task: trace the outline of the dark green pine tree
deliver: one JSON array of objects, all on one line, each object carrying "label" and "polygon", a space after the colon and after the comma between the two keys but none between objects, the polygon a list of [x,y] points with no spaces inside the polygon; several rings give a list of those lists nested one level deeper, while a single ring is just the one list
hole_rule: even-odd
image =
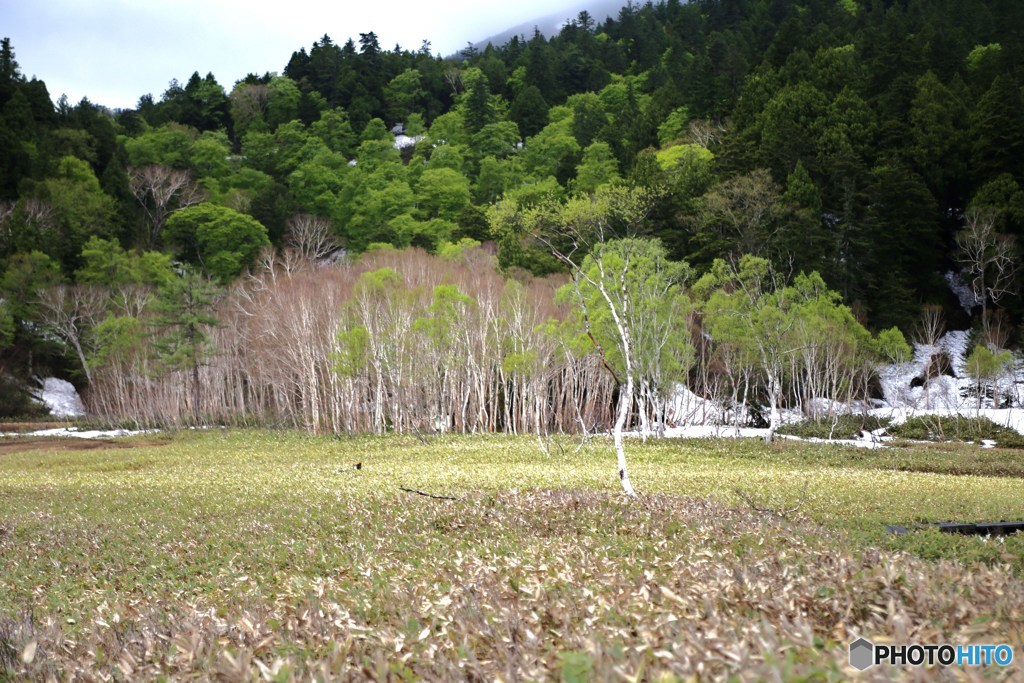
[{"label": "dark green pine tree", "polygon": [[122,245],[131,245],[133,241],[133,226],[137,213],[137,201],[130,188],[127,170],[128,164],[127,155],[122,144],[117,150],[100,177],[102,190],[117,202],[117,234]]},{"label": "dark green pine tree", "polygon": [[865,228],[866,250],[857,260],[864,288],[867,292],[872,324],[881,329],[916,319],[920,302],[933,300],[945,293],[946,288],[940,273],[941,256],[944,244],[943,229],[937,205],[922,177],[893,160],[872,169]]},{"label": "dark green pine tree", "polygon": [[549,106],[538,88],[532,84],[526,86],[517,94],[510,107],[509,116],[518,126],[521,134],[524,138],[532,137],[547,125]]},{"label": "dark green pine tree", "polygon": [[553,50],[539,30],[535,30],[534,35],[528,43],[526,51],[526,82],[537,87],[546,102],[560,102],[563,98],[561,86],[556,81],[553,69],[555,55]]},{"label": "dark green pine tree", "polygon": [[205,78],[200,78],[196,71],[184,88],[184,97],[182,103],[182,122],[195,128],[200,131],[215,130],[226,128],[229,117],[229,101],[223,89],[217,82],[212,73],[208,73]]},{"label": "dark green pine tree", "polygon": [[491,101],[490,88],[486,77],[480,69],[472,68],[466,72],[463,79],[466,89],[463,104],[463,116],[465,129],[471,134],[475,134],[494,120],[494,108]]},{"label": "dark green pine tree", "polygon": [[24,80],[14,54],[10,39],[6,37],[0,40],[0,107],[6,104],[18,87]]},{"label": "dark green pine tree", "polygon": [[951,201],[955,192],[954,184],[962,178],[967,164],[964,136],[967,126],[967,110],[962,101],[930,71],[917,81],[917,93],[912,103],[910,114],[910,136],[908,150],[917,170],[925,179],[936,196]]},{"label": "dark green pine tree", "polygon": [[970,118],[970,130],[973,143],[973,168],[980,181],[995,177],[1002,173],[1010,173],[1019,178],[1024,174],[1024,101],[1021,94],[1020,84],[1004,74],[995,78],[990,88],[978,102]]},{"label": "dark green pine tree", "polygon": [[153,323],[159,332],[155,342],[156,360],[168,372],[185,372],[189,378],[191,411],[194,420],[198,423],[201,415],[201,381],[200,370],[205,360],[214,352],[208,331],[218,323],[213,311],[217,292],[212,284],[198,272],[185,265],[176,277],[159,289],[153,307],[156,315]]},{"label": "dark green pine tree", "polygon": [[787,184],[783,199],[785,217],[779,236],[779,250],[785,259],[792,259],[793,270],[805,272],[817,271],[828,280],[832,277],[832,257],[835,252],[835,246],[830,240],[823,223],[821,194],[802,162],[798,162],[787,178]]},{"label": "dark green pine tree", "polygon": [[24,81],[14,56],[14,52],[9,38],[3,38],[0,42],[0,199],[13,199],[17,197],[17,189],[19,182],[31,172],[32,162],[31,157],[24,143],[34,132],[30,104],[21,92],[21,87]]}]

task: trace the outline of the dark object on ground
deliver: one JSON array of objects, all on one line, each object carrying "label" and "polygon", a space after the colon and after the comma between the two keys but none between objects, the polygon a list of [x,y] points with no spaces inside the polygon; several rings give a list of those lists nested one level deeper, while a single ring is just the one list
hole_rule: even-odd
[{"label": "dark object on ground", "polygon": [[69,451],[108,449],[117,449],[167,446],[168,441],[151,440],[143,441],[139,440],[103,439],[86,439],[70,437],[39,437],[18,436],[0,438],[0,456],[12,453],[40,450]]},{"label": "dark object on ground", "polygon": [[357,470],[361,470],[362,466],[361,460],[360,462],[355,463],[354,468]]},{"label": "dark object on ground", "polygon": [[910,528],[897,525],[888,526],[886,531],[898,535],[904,535],[913,530],[929,527],[937,527],[940,532],[946,533],[968,535],[1010,535],[1024,531],[1024,521],[1001,521],[997,522],[967,523],[944,522],[932,524],[920,525]]},{"label": "dark object on ground", "polygon": [[870,378],[867,389],[867,395],[869,399],[884,400],[885,398],[883,386],[880,378],[877,373],[873,373]]},{"label": "dark object on ground", "polygon": [[431,494],[420,490],[403,487],[399,486],[400,490],[407,492],[434,499],[445,500],[460,500],[456,497],[437,495]]},{"label": "dark object on ground", "polygon": [[929,381],[942,375],[946,375],[951,377],[956,378],[956,374],[953,370],[952,360],[948,353],[943,351],[937,353],[932,356],[923,375],[913,378],[911,382],[911,388],[922,387]]}]

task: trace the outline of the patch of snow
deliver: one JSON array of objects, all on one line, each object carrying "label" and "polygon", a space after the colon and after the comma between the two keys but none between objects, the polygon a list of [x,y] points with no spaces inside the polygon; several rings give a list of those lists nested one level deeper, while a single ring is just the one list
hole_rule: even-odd
[{"label": "patch of snow", "polygon": [[677,427],[667,428],[664,433],[666,438],[756,438],[763,439],[768,435],[769,429],[738,427],[727,425],[690,425]]},{"label": "patch of snow", "polygon": [[68,381],[52,377],[43,380],[41,389],[36,392],[36,396],[48,409],[53,417],[80,417],[86,414],[85,408],[75,387]]},{"label": "patch of snow", "polygon": [[956,409],[944,408],[916,409],[905,407],[889,407],[882,409],[877,409],[870,411],[870,415],[891,420],[895,424],[901,424],[911,417],[928,415],[929,416],[952,417],[959,416],[967,418],[974,418],[979,417],[986,418],[997,424],[1024,434],[1024,409],[1019,407],[998,409],[986,408],[979,409],[973,408],[964,408]]},{"label": "patch of snow", "polygon": [[679,384],[674,394],[666,404],[666,421],[673,425],[718,424],[722,422],[724,413],[722,407],[715,402],[701,397],[691,391],[683,385]]},{"label": "patch of snow", "polygon": [[400,150],[415,146],[419,142],[426,138],[422,135],[416,136],[410,136],[403,134],[395,136],[394,148]]},{"label": "patch of snow", "polygon": [[[966,360],[969,341],[969,331],[950,331],[933,345],[915,344],[914,358],[907,363],[885,367],[879,372],[885,403],[891,407],[958,412],[968,409],[976,399],[968,396],[972,381],[966,377]],[[955,378],[944,375],[930,379],[923,386],[911,387],[912,380],[925,375],[933,357],[940,352],[948,355]]]},{"label": "patch of snow", "polygon": [[949,271],[943,274],[951,292],[957,297],[962,308],[969,314],[973,308],[981,303],[974,291],[964,282],[960,274],[955,271]]},{"label": "patch of snow", "polygon": [[[718,425],[689,425],[685,426],[667,428],[664,432],[665,438],[676,438],[699,439],[722,438],[765,439],[769,434],[770,430],[765,428],[752,428]],[[885,448],[885,442],[892,439],[869,432],[863,433],[860,439],[841,440],[837,439],[832,440],[813,438],[806,438],[790,435],[784,435],[776,432],[773,438],[780,438],[795,441],[803,441],[813,443],[826,443],[844,445],[870,449]],[[638,437],[639,433],[633,432],[626,435],[632,437]]]},{"label": "patch of snow", "polygon": [[93,439],[123,437],[155,432],[159,430],[128,430],[124,429],[108,430],[87,430],[81,431],[73,427],[38,430],[34,432],[18,433],[0,433],[1,437],[65,437],[85,439]]},{"label": "patch of snow", "polygon": [[[913,359],[901,364],[882,367],[879,372],[884,398],[846,404],[823,398],[814,399],[805,409],[820,415],[866,413],[899,424],[914,416],[923,415],[983,417],[1024,434],[1024,360],[1019,358],[995,384],[997,397],[983,396],[979,408],[976,383],[967,374],[967,354],[970,340],[968,331],[950,331],[933,345],[916,345]],[[741,413],[717,401],[703,398],[680,384],[666,405],[666,436],[690,438],[732,437],[747,438],[763,438],[769,430],[734,426],[749,424],[751,415]],[[939,353],[948,355],[954,377],[943,375],[931,379],[922,386],[911,387],[912,380],[924,376],[934,356]],[[864,433],[860,439],[833,442],[868,448],[885,447],[884,429],[871,433]],[[799,410],[787,409],[782,412],[782,423],[799,422],[805,417]],[[791,440],[796,437],[777,435]]]}]

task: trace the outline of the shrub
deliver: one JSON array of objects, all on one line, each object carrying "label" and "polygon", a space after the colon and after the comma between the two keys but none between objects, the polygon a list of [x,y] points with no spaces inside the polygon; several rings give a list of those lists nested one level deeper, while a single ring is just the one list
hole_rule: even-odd
[{"label": "shrub", "polygon": [[889,426],[889,420],[862,414],[846,414],[837,416],[815,420],[807,420],[796,423],[784,425],[777,430],[780,434],[796,436],[801,438],[842,439],[858,439],[862,431],[872,431]]},{"label": "shrub", "polygon": [[890,435],[902,438],[923,441],[960,441],[977,443],[986,440],[995,441],[998,446],[1006,448],[1024,448],[1024,436],[1012,429],[997,424],[985,417],[974,417],[925,415],[910,418],[901,424],[889,428]]},{"label": "shrub", "polygon": [[48,412],[46,408],[33,399],[23,383],[13,376],[0,373],[0,417],[7,418],[36,418],[45,416]]}]

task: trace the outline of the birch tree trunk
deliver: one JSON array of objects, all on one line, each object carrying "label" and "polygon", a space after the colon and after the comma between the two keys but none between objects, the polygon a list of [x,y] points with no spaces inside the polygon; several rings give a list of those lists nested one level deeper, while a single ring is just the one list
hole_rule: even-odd
[{"label": "birch tree trunk", "polygon": [[631,497],[637,497],[629,478],[623,440],[623,433],[633,399],[633,382],[632,373],[627,371],[626,379],[619,396],[618,410],[613,432],[614,444],[616,452],[619,478],[625,494]]}]

